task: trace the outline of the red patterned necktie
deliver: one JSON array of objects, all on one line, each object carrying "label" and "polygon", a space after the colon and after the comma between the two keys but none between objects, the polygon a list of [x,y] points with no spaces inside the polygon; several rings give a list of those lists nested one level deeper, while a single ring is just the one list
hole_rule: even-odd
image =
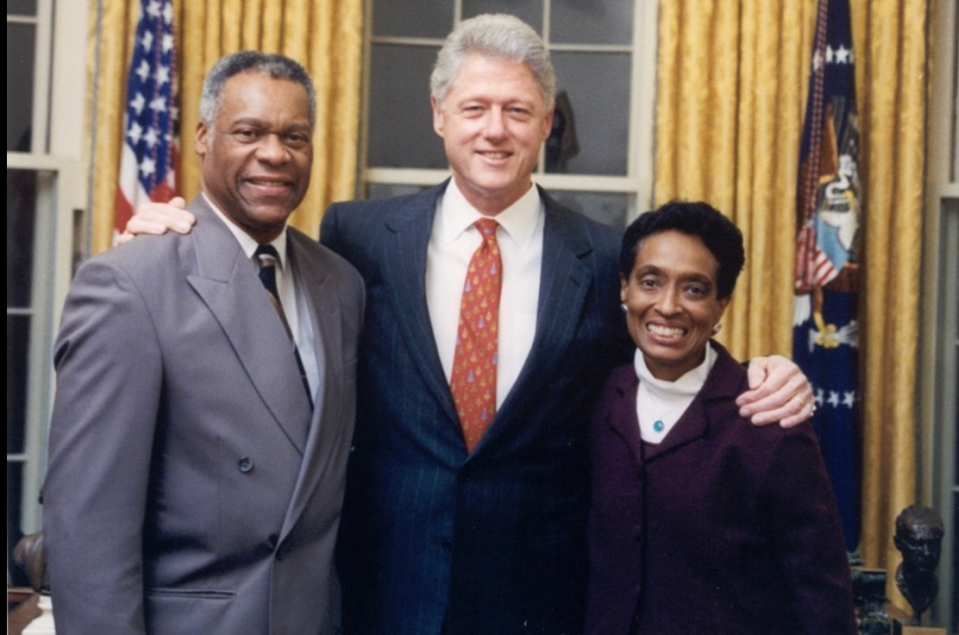
[{"label": "red patterned necktie", "polygon": [[502,261],[496,237],[497,221],[485,218],[474,222],[484,241],[473,255],[468,267],[463,291],[452,375],[450,385],[457,412],[462,426],[468,452],[472,452],[494,418],[496,409],[496,378],[499,306],[502,277]]}]

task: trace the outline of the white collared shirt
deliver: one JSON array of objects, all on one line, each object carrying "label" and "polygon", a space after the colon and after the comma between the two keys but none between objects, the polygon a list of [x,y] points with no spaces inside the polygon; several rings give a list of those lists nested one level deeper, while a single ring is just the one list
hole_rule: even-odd
[{"label": "white collared shirt", "polygon": [[[503,276],[500,300],[496,404],[499,409],[514,384],[530,351],[535,336],[542,262],[545,210],[536,187],[531,185],[530,190],[514,204],[495,217],[498,222],[497,237],[503,264]],[[468,203],[452,179],[448,186],[438,201],[428,248],[426,276],[426,297],[436,345],[447,380],[451,378],[464,281],[469,262],[482,241],[479,231],[473,225],[482,215]]]},{"label": "white collared shirt", "polygon": [[[276,248],[279,258],[276,268],[276,277],[277,289],[287,322],[293,335],[312,393],[316,395],[319,382],[318,360],[316,359],[314,334],[307,300],[297,288],[291,262],[288,258],[288,248],[287,228],[285,225],[282,233],[270,243]],[[235,237],[249,260],[259,270],[259,265],[253,256],[259,244],[232,220],[221,211],[205,193],[201,192],[206,201]]]}]

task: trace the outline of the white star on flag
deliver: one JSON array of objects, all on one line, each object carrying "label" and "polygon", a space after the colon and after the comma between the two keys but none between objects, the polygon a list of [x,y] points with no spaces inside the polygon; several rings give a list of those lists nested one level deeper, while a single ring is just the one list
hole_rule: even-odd
[{"label": "white star on flag", "polygon": [[140,171],[146,176],[153,174],[155,171],[155,163],[152,159],[146,158],[140,163]]}]

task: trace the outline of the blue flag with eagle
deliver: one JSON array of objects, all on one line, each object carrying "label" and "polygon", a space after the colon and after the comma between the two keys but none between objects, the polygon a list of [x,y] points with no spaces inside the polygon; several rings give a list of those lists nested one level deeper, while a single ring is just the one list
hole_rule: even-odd
[{"label": "blue flag with eagle", "polygon": [[858,544],[860,529],[860,476],[861,454],[858,333],[860,225],[863,217],[861,184],[859,178],[859,122],[856,104],[854,62],[848,0],[819,0],[797,186],[797,248],[796,252],[793,357],[811,381],[817,406],[813,421],[840,510],[847,549],[852,552]]}]

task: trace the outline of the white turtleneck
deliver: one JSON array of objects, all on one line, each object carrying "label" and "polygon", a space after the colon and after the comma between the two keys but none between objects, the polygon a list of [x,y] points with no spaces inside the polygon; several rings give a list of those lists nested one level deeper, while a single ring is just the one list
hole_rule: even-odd
[{"label": "white turtleneck", "polygon": [[702,387],[717,358],[715,350],[707,343],[704,362],[689,371],[674,382],[655,378],[647,367],[642,350],[636,349],[634,364],[639,383],[636,404],[641,437],[646,443],[657,444],[663,440],[691,403]]}]

